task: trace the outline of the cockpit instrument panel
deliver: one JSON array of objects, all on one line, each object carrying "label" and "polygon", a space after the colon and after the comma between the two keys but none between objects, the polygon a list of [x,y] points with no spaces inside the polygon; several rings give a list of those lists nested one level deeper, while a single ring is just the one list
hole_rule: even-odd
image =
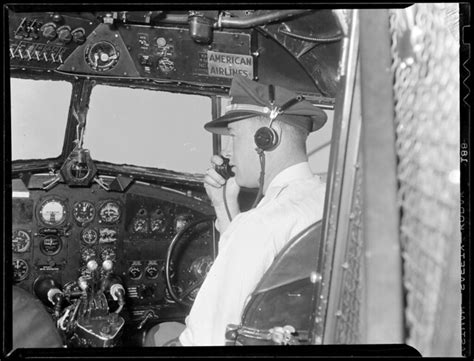
[{"label": "cockpit instrument panel", "polygon": [[[126,290],[126,301],[132,315],[138,319],[151,309],[158,316],[170,308],[180,309],[166,294],[166,285],[164,269],[168,246],[179,230],[190,222],[214,214],[211,205],[191,194],[169,190],[152,185],[133,184],[124,192],[109,192],[94,183],[89,187],[70,187],[65,184],[59,184],[48,191],[30,189],[27,201],[23,198],[13,198],[13,208],[19,210],[14,213],[12,239],[14,281],[19,286],[31,292],[35,279],[46,275],[53,278],[59,284],[65,285],[78,280],[80,276],[90,276],[90,264],[96,265],[102,275],[110,270],[121,279]],[[197,239],[197,243],[188,254],[180,282],[187,283],[186,277],[196,277],[195,273],[187,270],[205,268],[191,264],[195,258],[201,257],[201,253],[212,249],[213,236],[210,232]],[[29,213],[37,217],[26,217]]]}]

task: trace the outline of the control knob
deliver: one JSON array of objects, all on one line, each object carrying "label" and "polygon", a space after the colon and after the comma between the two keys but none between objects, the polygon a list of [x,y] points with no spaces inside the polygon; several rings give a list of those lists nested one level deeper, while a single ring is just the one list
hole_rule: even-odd
[{"label": "control knob", "polygon": [[85,32],[82,28],[77,29],[73,30],[71,34],[74,42],[78,44],[82,44],[84,43],[86,39]]},{"label": "control knob", "polygon": [[62,27],[57,30],[58,38],[58,39],[64,43],[67,44],[70,42],[71,42],[72,38],[73,38],[69,27]]},{"label": "control knob", "polygon": [[55,39],[57,36],[56,26],[53,24],[46,24],[43,28],[43,32],[42,34],[46,39],[51,40]]}]

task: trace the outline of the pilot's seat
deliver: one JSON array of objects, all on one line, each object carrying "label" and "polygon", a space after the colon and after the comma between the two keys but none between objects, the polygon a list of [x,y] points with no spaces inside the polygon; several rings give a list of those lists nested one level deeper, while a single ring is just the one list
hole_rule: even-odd
[{"label": "pilot's seat", "polygon": [[[279,253],[257,286],[244,310],[240,326],[256,328],[266,330],[276,326],[282,326],[290,324],[304,333],[310,328],[308,314],[311,313],[313,282],[310,277],[315,274],[319,261],[317,252],[321,241],[321,230],[322,222],[319,221],[308,227],[293,238],[287,244]],[[174,341],[186,327],[182,323],[174,322],[164,322],[151,328],[145,336],[143,346],[147,347],[166,346],[176,345]],[[240,336],[234,340],[227,340],[229,344],[269,344],[269,342]],[[300,297],[293,297],[296,293]]]},{"label": "pilot's seat", "polygon": [[50,315],[41,301],[33,295],[17,286],[12,286],[13,315],[13,332],[12,337],[13,349],[20,348],[48,348],[63,347],[62,339]]}]

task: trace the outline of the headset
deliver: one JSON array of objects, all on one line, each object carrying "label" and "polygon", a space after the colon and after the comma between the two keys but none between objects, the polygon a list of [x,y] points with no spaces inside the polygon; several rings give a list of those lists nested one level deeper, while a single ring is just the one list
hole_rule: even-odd
[{"label": "headset", "polygon": [[276,117],[281,114],[290,107],[305,99],[300,95],[292,99],[291,99],[280,107],[274,107],[275,93],[275,88],[271,83],[269,86],[269,98],[272,108],[269,115],[270,121],[269,125],[259,128],[256,132],[254,136],[254,140],[257,147],[257,152],[266,151],[272,151],[278,147],[280,141],[279,136],[276,130],[272,128],[272,124]]},{"label": "headset", "polygon": [[[259,156],[261,168],[259,183],[259,190],[252,206],[254,209],[263,196],[263,188],[265,173],[265,151],[271,151],[278,147],[280,141],[279,136],[276,130],[272,128],[272,124],[276,117],[281,114],[287,109],[304,99],[304,97],[300,95],[289,100],[280,107],[274,106],[275,94],[275,88],[271,83],[269,86],[269,97],[272,108],[269,115],[270,121],[269,125],[259,128],[254,135],[254,140],[257,147],[256,150]],[[215,166],[216,171],[223,177],[227,179],[234,175],[229,164],[229,160],[223,156],[223,163],[219,166]],[[229,220],[233,221],[227,204],[226,197],[225,182],[224,187],[224,201],[225,207]]]}]

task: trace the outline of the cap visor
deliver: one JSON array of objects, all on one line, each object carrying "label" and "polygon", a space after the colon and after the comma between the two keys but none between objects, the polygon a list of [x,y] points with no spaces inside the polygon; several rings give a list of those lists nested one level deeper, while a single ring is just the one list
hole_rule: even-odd
[{"label": "cap visor", "polygon": [[263,114],[259,113],[244,111],[236,111],[234,112],[230,112],[212,121],[205,124],[204,127],[207,130],[215,134],[228,135],[229,131],[227,127],[229,123],[249,118]]}]

